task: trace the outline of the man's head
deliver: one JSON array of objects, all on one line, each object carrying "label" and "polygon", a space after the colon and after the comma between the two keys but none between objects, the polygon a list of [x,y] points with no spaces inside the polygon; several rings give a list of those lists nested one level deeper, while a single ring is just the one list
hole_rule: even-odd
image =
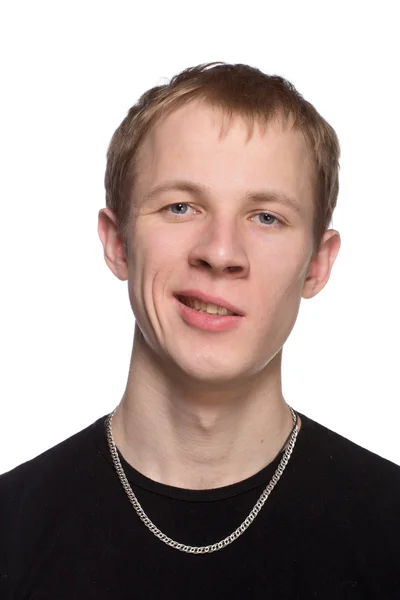
[{"label": "man's head", "polygon": [[115,213],[117,228],[126,249],[131,230],[131,220],[134,204],[131,192],[137,177],[137,160],[140,147],[146,135],[166,114],[196,99],[201,99],[209,105],[222,109],[228,127],[230,118],[240,116],[249,124],[249,137],[255,122],[264,126],[279,118],[291,122],[293,128],[304,135],[315,168],[314,193],[315,210],[313,220],[314,252],[318,249],[324,233],[329,225],[338,197],[338,176],[340,149],[335,131],[297,91],[291,83],[281,77],[268,75],[255,68],[240,64],[209,63],[186,69],[171,79],[170,83],[155,87],[145,92],[131,109],[114,134],[108,150],[105,180],[106,205]]},{"label": "man's head", "polygon": [[[169,84],[149,91],[130,112],[115,134],[109,149],[106,179],[108,220],[104,214],[99,229],[105,249],[107,263],[118,278],[128,280],[131,303],[138,327],[156,354],[179,366],[182,372],[203,379],[227,381],[260,373],[283,346],[295,322],[301,298],[315,296],[326,284],[340,244],[338,232],[326,231],[337,198],[339,145],[333,130],[287,82],[277,77],[270,78],[259,71],[242,65],[219,65],[210,69],[203,67],[186,70]],[[193,327],[182,320],[175,295],[188,288],[224,298],[244,314],[236,329],[216,335]]]}]

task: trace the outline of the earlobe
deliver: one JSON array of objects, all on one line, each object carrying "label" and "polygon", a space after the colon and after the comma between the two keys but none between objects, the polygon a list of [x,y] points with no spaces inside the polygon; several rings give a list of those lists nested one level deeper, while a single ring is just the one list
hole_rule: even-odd
[{"label": "earlobe", "polygon": [[334,230],[328,230],[325,233],[318,252],[311,262],[303,287],[302,298],[309,299],[317,295],[325,286],[328,282],[333,265],[339,251],[341,242],[339,233]]},{"label": "earlobe", "polygon": [[109,208],[104,208],[99,211],[98,220],[98,234],[102,243],[104,251],[104,258],[106,263],[115,276],[122,281],[128,280],[128,267],[123,244],[120,238],[117,234],[116,225],[116,219],[114,214]]}]

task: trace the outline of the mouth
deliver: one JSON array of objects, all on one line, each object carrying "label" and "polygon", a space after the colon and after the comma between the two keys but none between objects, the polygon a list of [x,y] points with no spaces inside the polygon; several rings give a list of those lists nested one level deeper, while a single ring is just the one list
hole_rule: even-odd
[{"label": "mouth", "polygon": [[201,290],[192,288],[192,289],[181,290],[174,293],[174,297],[182,304],[199,312],[203,312],[213,316],[244,316],[244,312],[239,308],[221,296],[212,295]]},{"label": "mouth", "polygon": [[180,316],[186,324],[193,328],[213,333],[220,333],[235,330],[243,322],[241,317],[244,316],[230,310],[224,306],[206,303],[191,295],[176,294],[174,296]]},{"label": "mouth", "polygon": [[240,316],[239,314],[232,311],[223,306],[212,303],[204,302],[196,297],[190,296],[176,295],[175,297],[183,304],[199,312],[202,312],[211,316]]}]

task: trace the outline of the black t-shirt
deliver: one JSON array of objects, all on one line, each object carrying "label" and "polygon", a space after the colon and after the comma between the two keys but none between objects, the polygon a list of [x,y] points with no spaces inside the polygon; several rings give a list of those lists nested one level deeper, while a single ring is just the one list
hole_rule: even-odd
[{"label": "black t-shirt", "polygon": [[[292,455],[282,476],[253,523],[235,542],[212,554],[187,554],[171,548],[154,536],[136,514],[116,474],[107,444],[104,416],[85,429],[33,459],[0,476],[0,600],[47,600],[208,599],[346,599],[400,599],[400,467],[366,450],[299,413],[303,422]],[[213,544],[232,533],[244,520],[270,480],[282,458],[281,454],[259,472],[243,481],[217,489],[205,490],[186,490],[158,483],[144,476],[127,463],[120,454],[122,464],[131,486],[147,515],[166,534],[175,540],[193,546]]]}]

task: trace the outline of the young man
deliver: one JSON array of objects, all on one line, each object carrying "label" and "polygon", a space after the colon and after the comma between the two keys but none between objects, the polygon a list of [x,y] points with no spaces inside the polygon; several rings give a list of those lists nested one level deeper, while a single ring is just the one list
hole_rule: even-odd
[{"label": "young man", "polygon": [[331,431],[288,406],[282,394],[281,373],[282,348],[296,321],[301,298],[312,298],[326,285],[340,246],[339,232],[328,228],[337,199],[339,146],[334,130],[288,82],[244,65],[211,64],[189,69],[142,96],[115,133],[109,149],[106,176],[107,208],[100,210],[98,229],[107,265],[119,279],[128,282],[129,296],[136,323],[131,361],[125,392],[116,409],[73,437],[0,477],[1,512],[0,597],[4,600],[170,598],[305,598],[335,599],[400,598],[400,468]]}]

